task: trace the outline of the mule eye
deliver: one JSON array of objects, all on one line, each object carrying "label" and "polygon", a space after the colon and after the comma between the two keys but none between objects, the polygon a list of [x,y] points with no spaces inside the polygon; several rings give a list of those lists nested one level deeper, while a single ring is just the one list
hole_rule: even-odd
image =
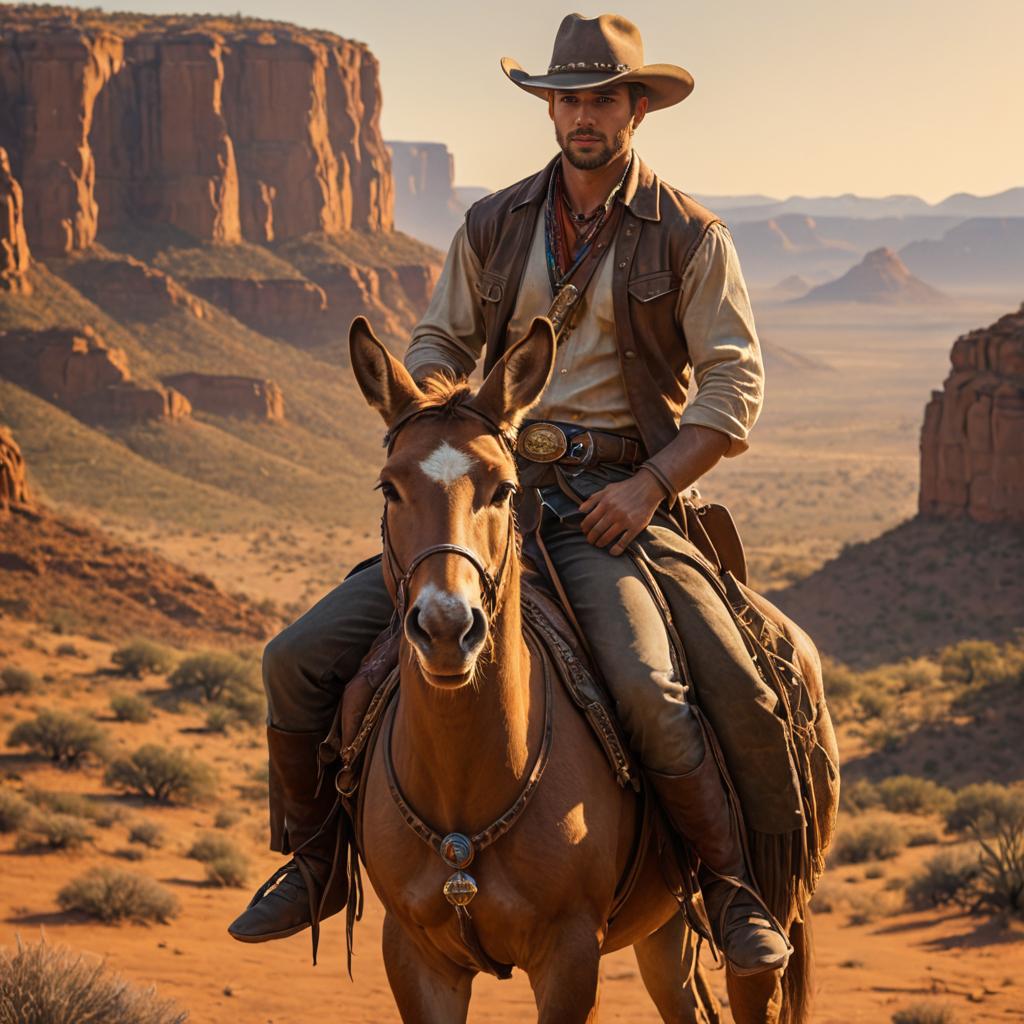
[{"label": "mule eye", "polygon": [[502,481],[498,486],[491,500],[491,504],[495,506],[500,506],[506,503],[511,496],[518,490],[517,485],[511,481]]},{"label": "mule eye", "polygon": [[396,488],[388,481],[380,481],[375,488],[381,492],[386,502],[400,502],[400,496]]}]

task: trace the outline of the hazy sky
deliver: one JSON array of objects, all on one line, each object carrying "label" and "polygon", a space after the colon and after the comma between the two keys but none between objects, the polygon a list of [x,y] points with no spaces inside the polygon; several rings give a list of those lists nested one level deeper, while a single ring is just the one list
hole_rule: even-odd
[{"label": "hazy sky", "polygon": [[[933,202],[959,190],[985,194],[1024,184],[1024,0],[701,0],[617,0],[610,8],[633,19],[644,33],[646,61],[682,64],[695,76],[696,90],[682,105],[652,115],[638,131],[636,147],[661,175],[683,190],[702,193],[833,194],[915,193]],[[499,57],[510,54],[532,72],[546,70],[555,31],[565,10],[545,0],[455,2],[451,0],[290,0],[126,0],[101,6],[149,12],[198,11],[252,14],[330,30],[367,43],[381,60],[384,95],[383,125],[387,139],[444,141],[455,154],[457,183],[498,187],[536,170],[554,150],[553,134],[543,103],[508,83],[498,66]],[[602,6],[581,11],[591,17],[607,9]]]}]

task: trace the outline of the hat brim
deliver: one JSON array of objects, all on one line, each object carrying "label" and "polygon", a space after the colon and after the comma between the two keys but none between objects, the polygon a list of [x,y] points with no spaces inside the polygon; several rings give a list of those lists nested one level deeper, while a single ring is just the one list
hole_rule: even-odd
[{"label": "hat brim", "polygon": [[684,68],[667,64],[645,65],[630,71],[610,74],[603,72],[568,72],[531,76],[513,58],[503,57],[501,61],[502,70],[511,81],[520,88],[545,100],[551,91],[580,91],[636,82],[644,85],[650,111],[663,109],[681,102],[692,92],[694,85],[693,77]]}]

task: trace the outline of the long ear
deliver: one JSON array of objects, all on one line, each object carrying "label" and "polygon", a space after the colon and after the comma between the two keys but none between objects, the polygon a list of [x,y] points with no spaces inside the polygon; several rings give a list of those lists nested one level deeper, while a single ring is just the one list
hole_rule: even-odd
[{"label": "long ear", "polygon": [[470,404],[488,416],[506,430],[515,429],[529,408],[537,402],[547,384],[553,369],[556,351],[554,331],[550,320],[538,316],[533,321],[526,335],[512,346],[492,369]]},{"label": "long ear", "polygon": [[423,396],[410,374],[400,362],[393,357],[373,333],[366,317],[358,316],[351,323],[349,341],[352,368],[361,391],[370,405],[380,413],[386,424],[390,425],[413,402]]}]

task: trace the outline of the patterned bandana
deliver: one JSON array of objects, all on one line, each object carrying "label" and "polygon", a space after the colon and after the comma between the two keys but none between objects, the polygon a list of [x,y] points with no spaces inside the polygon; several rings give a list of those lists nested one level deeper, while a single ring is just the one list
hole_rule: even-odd
[{"label": "patterned bandana", "polygon": [[[594,241],[607,221],[616,199],[622,189],[633,160],[632,156],[617,184],[613,187],[605,201],[595,212],[585,219],[578,218],[572,213],[564,187],[561,160],[557,163],[550,178],[544,212],[545,248],[546,262],[553,296],[557,295],[565,283],[569,280],[586,257]],[[569,236],[575,232],[575,241]]]}]

